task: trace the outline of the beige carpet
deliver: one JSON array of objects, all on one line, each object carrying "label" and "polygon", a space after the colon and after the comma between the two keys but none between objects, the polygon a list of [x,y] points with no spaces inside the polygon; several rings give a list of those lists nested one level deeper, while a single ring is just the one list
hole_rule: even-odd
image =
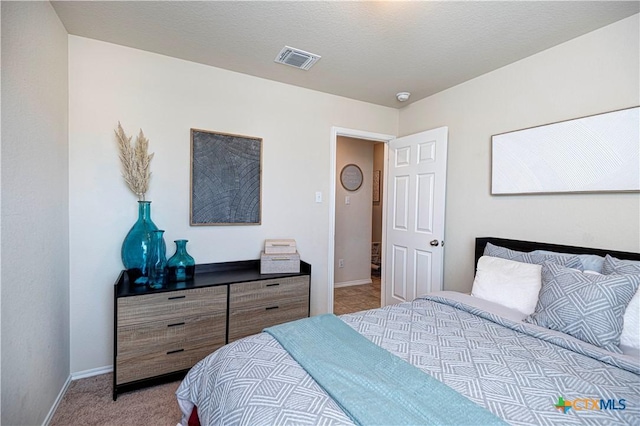
[{"label": "beige carpet", "polygon": [[50,424],[52,426],[93,425],[105,425],[122,426],[135,425],[174,426],[180,421],[181,413],[174,394],[180,383],[179,381],[120,394],[115,402],[112,398],[112,373],[72,381]]}]

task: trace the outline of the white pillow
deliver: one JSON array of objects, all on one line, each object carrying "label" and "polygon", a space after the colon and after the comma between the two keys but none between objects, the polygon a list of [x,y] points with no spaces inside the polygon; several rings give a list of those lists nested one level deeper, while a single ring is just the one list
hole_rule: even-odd
[{"label": "white pillow", "polygon": [[541,288],[541,265],[518,262],[501,258],[487,256],[483,256],[479,259],[471,294],[476,297],[494,302],[528,315],[534,312],[538,299],[538,295]]},{"label": "white pillow", "polygon": [[624,324],[620,338],[620,345],[625,345],[636,349],[640,349],[640,290],[638,290],[632,298],[627,307],[624,316]]},{"label": "white pillow", "polygon": [[[638,290],[631,300],[626,309],[624,316],[624,324],[620,338],[620,345],[631,347],[635,349],[640,349],[640,290]],[[603,267],[603,273],[608,274],[640,274],[640,261],[624,260],[613,257],[606,254]]]}]

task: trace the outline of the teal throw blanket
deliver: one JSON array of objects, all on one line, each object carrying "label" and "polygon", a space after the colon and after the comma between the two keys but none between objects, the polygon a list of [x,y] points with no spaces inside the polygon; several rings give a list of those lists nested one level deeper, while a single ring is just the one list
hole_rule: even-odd
[{"label": "teal throw blanket", "polygon": [[289,353],[342,408],[357,425],[499,425],[506,424],[492,413],[472,402],[451,388],[368,340],[334,315],[328,314],[300,320],[268,328],[264,330],[275,338]]}]

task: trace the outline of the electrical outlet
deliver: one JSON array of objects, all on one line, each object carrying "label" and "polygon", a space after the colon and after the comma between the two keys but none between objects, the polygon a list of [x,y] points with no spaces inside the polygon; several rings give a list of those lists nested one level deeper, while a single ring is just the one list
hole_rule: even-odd
[{"label": "electrical outlet", "polygon": [[339,259],[338,262],[338,266],[339,268],[343,268],[344,266],[344,259]]}]

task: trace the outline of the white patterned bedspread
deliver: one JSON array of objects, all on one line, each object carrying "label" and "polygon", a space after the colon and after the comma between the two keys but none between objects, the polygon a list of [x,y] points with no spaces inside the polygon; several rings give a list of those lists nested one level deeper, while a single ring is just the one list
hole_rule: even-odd
[{"label": "white patterned bedspread", "polygon": [[[414,301],[339,317],[371,341],[412,364],[514,425],[553,424],[563,425],[580,424],[640,424],[640,360],[630,356],[613,354],[559,333],[521,322],[516,318],[502,317],[473,306],[475,298],[457,293],[443,292]],[[191,409],[196,404],[201,425],[309,425],[354,424],[341,409],[271,336],[261,333],[226,345],[194,366],[176,392],[186,422]],[[575,404],[566,413],[555,407],[560,397]]]}]

